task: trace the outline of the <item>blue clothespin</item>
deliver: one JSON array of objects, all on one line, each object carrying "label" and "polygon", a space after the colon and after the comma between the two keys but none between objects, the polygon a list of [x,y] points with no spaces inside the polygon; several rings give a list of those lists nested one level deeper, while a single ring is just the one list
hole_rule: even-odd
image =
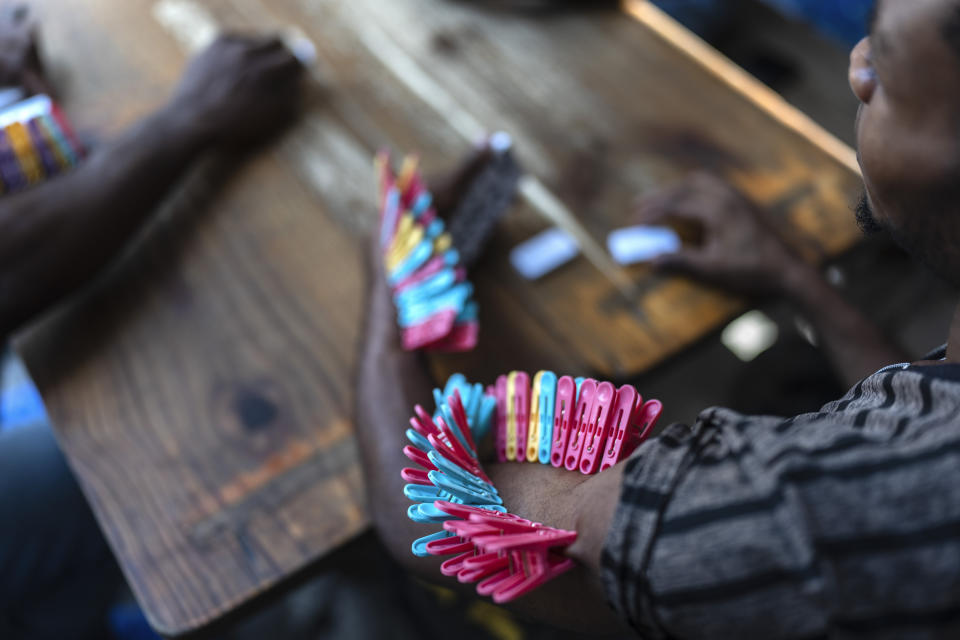
[{"label": "blue clothespin", "polygon": [[460,324],[471,322],[475,322],[479,320],[479,305],[474,301],[469,301],[464,306],[456,318],[456,322]]},{"label": "blue clothespin", "polygon": [[585,377],[575,377],[576,391],[576,397],[575,401],[574,406],[579,402],[580,391],[582,384],[586,379]]},{"label": "blue clothespin", "polygon": [[479,413],[479,417],[474,433],[477,440],[483,439],[490,431],[492,427],[494,415],[497,406],[496,397],[484,395],[482,401]]},{"label": "blue clothespin", "polygon": [[433,445],[424,437],[413,429],[411,428],[406,430],[405,434],[409,441],[417,448],[424,452],[429,452],[434,450]]},{"label": "blue clothespin", "polygon": [[400,263],[393,272],[388,274],[388,281],[391,286],[395,286],[408,277],[429,261],[433,253],[433,242],[424,240],[414,247],[410,252]]},{"label": "blue clothespin", "polygon": [[425,536],[416,540],[412,544],[412,551],[415,556],[422,557],[427,557],[430,555],[426,550],[426,545],[430,542],[437,540],[441,540],[452,536],[453,534],[443,530],[436,533]]},{"label": "blue clothespin", "polygon": [[395,295],[394,299],[397,307],[405,307],[420,302],[424,302],[447,291],[456,284],[456,274],[452,268],[446,268],[414,285],[407,288]]},{"label": "blue clothespin", "polygon": [[415,522],[422,523],[441,523],[453,518],[447,514],[439,510],[431,504],[421,504],[417,503],[410,506],[407,513],[409,519]]},{"label": "blue clothespin", "polygon": [[388,191],[385,198],[385,206],[380,238],[381,247],[386,248],[390,243],[393,234],[396,228],[397,220],[399,216],[400,200],[401,195],[396,186],[392,186]]},{"label": "blue clothespin", "polygon": [[446,251],[441,255],[443,255],[444,263],[448,266],[456,266],[459,264],[460,260],[459,252],[456,249],[452,248]]},{"label": "blue clothespin", "polygon": [[497,495],[497,490],[491,485],[483,480],[446,459],[435,451],[428,452],[428,457],[437,469],[449,476],[451,476],[461,482],[466,486],[488,493],[492,495]]},{"label": "blue clothespin", "polygon": [[418,269],[429,261],[434,252],[434,243],[437,236],[443,232],[443,222],[437,218],[427,226],[424,232],[424,237],[400,263],[388,277],[389,282],[394,285],[412,274]]},{"label": "blue clothespin", "polygon": [[429,208],[433,201],[431,193],[425,191],[418,196],[411,209],[411,212],[415,219],[419,219]]},{"label": "blue clothespin", "polygon": [[473,294],[473,285],[468,282],[462,282],[452,287],[442,294],[425,301],[415,303],[403,308],[398,309],[398,322],[402,328],[407,328],[421,324],[437,313],[452,309],[459,313]]},{"label": "blue clothespin", "polygon": [[453,391],[468,384],[465,376],[460,373],[453,373],[448,379],[444,387],[443,392],[445,397],[452,395]]},{"label": "blue clothespin", "polygon": [[480,417],[480,410],[483,399],[483,388],[482,384],[477,383],[470,389],[469,396],[469,403],[465,398],[464,406],[472,432],[476,432]]},{"label": "blue clothespin", "polygon": [[434,400],[437,407],[434,418],[441,417],[457,438],[463,447],[475,458],[477,454],[469,445],[467,439],[453,419],[451,411],[446,401],[447,396],[442,395],[439,389],[433,389]]},{"label": "blue clothespin", "polygon": [[538,451],[538,459],[541,464],[550,464],[550,458],[552,445],[557,385],[558,378],[553,372],[545,371],[541,377],[539,408],[540,436]]},{"label": "blue clothespin", "polygon": [[[431,504],[413,504],[408,510],[408,517],[415,522],[426,523],[441,523],[459,518],[450,515]],[[505,513],[506,509],[501,505],[476,505],[482,508]]]},{"label": "blue clothespin", "polygon": [[403,490],[405,496],[413,502],[431,504],[437,500],[450,500],[451,496],[437,487],[413,484],[406,484]]},{"label": "blue clothespin", "polygon": [[466,485],[455,478],[439,471],[431,471],[427,473],[431,482],[440,489],[449,493],[461,499],[463,503],[468,505],[477,506],[484,504],[502,504],[502,499],[498,496]]}]

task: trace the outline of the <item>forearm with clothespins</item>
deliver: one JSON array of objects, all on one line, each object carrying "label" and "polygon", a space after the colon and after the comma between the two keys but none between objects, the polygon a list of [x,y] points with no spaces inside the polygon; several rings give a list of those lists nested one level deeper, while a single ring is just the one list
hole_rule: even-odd
[{"label": "forearm with clothespins", "polygon": [[[385,546],[402,565],[424,578],[438,580],[440,559],[414,557],[411,553],[411,541],[431,532],[429,526],[413,522],[405,515],[410,504],[403,494],[402,469],[411,465],[401,451],[407,443],[405,434],[414,405],[432,406],[431,391],[434,385],[419,353],[402,351],[393,308],[386,284],[376,265],[371,268],[373,284],[367,309],[365,340],[360,362],[358,403],[356,413],[356,434],[365,473],[369,515]],[[618,467],[593,477],[564,472],[548,466],[516,463],[484,465],[509,510],[536,521],[578,532],[578,540],[568,551],[582,566],[517,601],[511,608],[549,623],[592,631],[621,629],[620,624],[605,602],[598,580],[601,549],[618,500],[622,474]],[[449,578],[442,583],[455,589],[459,584]]]}]

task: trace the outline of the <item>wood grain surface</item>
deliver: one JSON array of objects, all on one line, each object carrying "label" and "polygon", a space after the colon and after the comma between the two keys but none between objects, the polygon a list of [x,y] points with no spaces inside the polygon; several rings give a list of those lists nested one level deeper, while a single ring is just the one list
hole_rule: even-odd
[{"label": "wood grain surface", "polygon": [[429,172],[447,169],[481,131],[508,130],[529,176],[523,198],[503,224],[474,275],[482,310],[482,343],[475,354],[434,359],[437,373],[462,370],[480,381],[517,366],[621,378],[641,372],[708,333],[741,308],[741,302],[683,280],[657,278],[641,267],[620,270],[595,252],[534,283],[523,281],[507,263],[510,248],[558,221],[601,252],[608,231],[631,223],[631,203],[637,195],[702,167],[724,175],[776,212],[786,230],[807,244],[814,260],[844,251],[857,237],[848,209],[860,183],[847,164],[731,84],[635,16],[619,10],[535,15],[480,9],[475,3],[434,0],[164,0],[37,0],[46,48],[67,110],[81,131],[95,139],[112,134],[163,101],[205,28],[271,30],[296,26],[317,45],[320,61],[314,76],[314,98],[301,124],[268,152],[252,161],[211,157],[186,181],[133,249],[90,291],[29,330],[18,342],[46,400],[61,442],[135,593],[156,630],[172,638],[200,631],[296,574],[368,525],[350,417],[357,392],[375,402],[376,390],[357,390],[354,379],[363,300],[363,239],[374,218],[371,156],[380,147],[420,152]]}]

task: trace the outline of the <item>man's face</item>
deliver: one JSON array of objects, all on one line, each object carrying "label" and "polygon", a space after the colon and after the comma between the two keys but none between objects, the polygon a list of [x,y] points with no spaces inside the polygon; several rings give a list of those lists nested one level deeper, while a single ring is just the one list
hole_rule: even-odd
[{"label": "man's face", "polygon": [[857,121],[858,150],[866,189],[865,199],[858,211],[858,220],[868,229],[875,226],[887,229],[902,245],[949,280],[960,284],[960,0],[879,0],[870,36],[861,41],[851,54],[850,84],[861,103]]}]

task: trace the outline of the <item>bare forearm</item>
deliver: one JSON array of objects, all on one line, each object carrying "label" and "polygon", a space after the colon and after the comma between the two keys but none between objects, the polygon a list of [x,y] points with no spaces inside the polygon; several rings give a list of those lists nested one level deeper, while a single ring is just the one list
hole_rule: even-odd
[{"label": "bare forearm", "polygon": [[880,329],[842,296],[814,268],[804,265],[790,271],[785,288],[786,295],[815,327],[823,349],[841,380],[846,386],[852,386],[868,375],[887,365],[908,360],[907,354],[886,337]]},{"label": "bare forearm", "polygon": [[[412,466],[401,451],[406,444],[405,431],[415,403],[430,404],[432,384],[420,356],[400,350],[388,295],[382,289],[373,293],[367,316],[369,325],[361,360],[356,426],[356,434],[364,467],[369,510],[374,525],[391,554],[408,569],[428,579],[439,579],[439,559],[413,557],[409,548],[413,540],[437,530],[437,525],[417,524],[405,516],[410,503],[403,495],[402,467]],[[516,513],[551,526],[579,531],[579,539],[568,551],[582,566],[518,601],[514,608],[528,615],[562,626],[592,631],[617,630],[621,627],[604,601],[598,577],[601,550],[619,494],[621,475],[619,467],[591,479],[538,464],[494,464],[485,466],[507,507]]]},{"label": "bare forearm", "polygon": [[96,151],[74,171],[30,190],[0,200],[0,336],[9,333],[89,280],[116,255],[123,245],[155,209],[159,202],[205,148],[204,141],[179,119],[175,110],[168,108],[158,112]]},{"label": "bare forearm", "polygon": [[368,307],[366,334],[360,364],[356,413],[356,434],[365,473],[368,508],[372,519],[384,542],[396,558],[403,560],[410,556],[410,545],[413,540],[430,532],[429,528],[411,521],[405,516],[409,504],[402,492],[403,482],[399,471],[410,464],[401,449],[407,444],[405,434],[414,404],[428,406],[433,385],[418,354],[401,350],[395,324],[394,313],[385,285],[378,277]]}]

